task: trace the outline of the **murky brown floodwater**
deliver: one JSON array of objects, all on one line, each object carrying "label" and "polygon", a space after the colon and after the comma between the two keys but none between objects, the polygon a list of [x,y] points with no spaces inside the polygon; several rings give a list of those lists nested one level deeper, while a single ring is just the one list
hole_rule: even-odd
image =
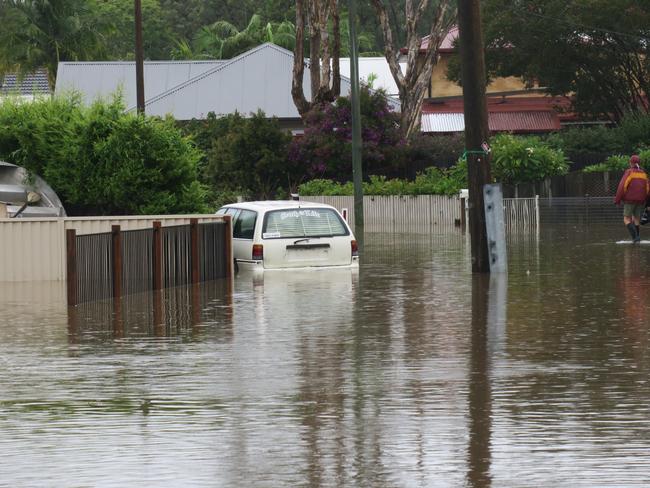
[{"label": "murky brown floodwater", "polygon": [[273,272],[260,277],[238,276],[231,294],[224,282],[167,291],[163,297],[129,297],[117,312],[112,303],[82,305],[68,316],[62,285],[0,286],[0,485],[16,487],[48,486],[383,487],[578,487],[647,486],[650,480],[650,358],[648,348],[650,321],[650,246],[616,245],[626,232],[621,229],[579,231],[554,228],[543,233],[540,240],[523,236],[509,241],[509,275],[471,276],[468,243],[462,236],[368,234],[364,261],[359,271]]}]

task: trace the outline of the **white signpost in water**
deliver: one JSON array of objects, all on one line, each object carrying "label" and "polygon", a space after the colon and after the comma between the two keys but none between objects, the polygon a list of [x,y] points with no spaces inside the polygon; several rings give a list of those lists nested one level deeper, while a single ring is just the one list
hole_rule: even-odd
[{"label": "white signpost in water", "polygon": [[488,256],[490,268],[490,272],[507,272],[507,255],[505,237],[505,227],[502,192],[500,184],[485,184],[483,188],[485,215],[485,220],[488,250]]}]

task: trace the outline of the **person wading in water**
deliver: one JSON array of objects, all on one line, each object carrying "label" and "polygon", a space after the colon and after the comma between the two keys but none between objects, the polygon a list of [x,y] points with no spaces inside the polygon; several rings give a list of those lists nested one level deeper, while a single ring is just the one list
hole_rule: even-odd
[{"label": "person wading in water", "polygon": [[622,202],[624,207],[623,214],[623,219],[633,242],[640,242],[640,221],[641,215],[645,208],[646,199],[650,193],[650,185],[647,175],[644,170],[639,167],[640,159],[638,155],[631,155],[629,162],[630,167],[625,171],[619,183],[615,199],[615,204],[618,205]]}]

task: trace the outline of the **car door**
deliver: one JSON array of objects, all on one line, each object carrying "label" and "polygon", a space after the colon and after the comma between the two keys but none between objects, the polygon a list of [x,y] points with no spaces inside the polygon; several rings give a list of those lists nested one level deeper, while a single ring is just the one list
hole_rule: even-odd
[{"label": "car door", "polygon": [[252,260],[253,239],[257,220],[257,212],[245,209],[232,209],[237,211],[233,217],[233,257],[237,260]]}]

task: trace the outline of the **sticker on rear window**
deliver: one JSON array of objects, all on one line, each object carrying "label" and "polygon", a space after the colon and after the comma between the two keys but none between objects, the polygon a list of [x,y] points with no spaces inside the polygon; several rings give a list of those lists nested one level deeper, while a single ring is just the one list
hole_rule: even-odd
[{"label": "sticker on rear window", "polygon": [[288,218],[309,217],[320,217],[320,213],[314,210],[295,210],[293,211],[289,211],[281,212],[280,217],[282,221]]},{"label": "sticker on rear window", "polygon": [[280,238],[281,236],[280,232],[265,232],[262,237],[265,239],[270,238]]}]

